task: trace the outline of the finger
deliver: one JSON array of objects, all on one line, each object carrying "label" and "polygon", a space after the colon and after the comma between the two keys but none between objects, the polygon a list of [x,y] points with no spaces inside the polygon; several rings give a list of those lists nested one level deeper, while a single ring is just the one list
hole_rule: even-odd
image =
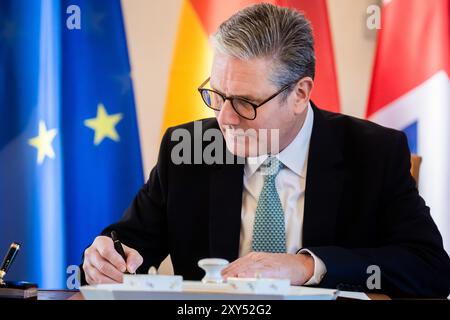
[{"label": "finger", "polygon": [[245,269],[246,265],[247,264],[239,264],[225,270],[223,270],[222,275],[225,277],[229,277],[236,276],[241,270]]},{"label": "finger", "polygon": [[89,262],[91,265],[101,273],[114,280],[118,282],[122,282],[123,280],[123,273],[108,261],[101,256],[98,252],[94,252],[91,256]]},{"label": "finger", "polygon": [[242,271],[237,274],[237,277],[242,278],[270,278],[274,272],[269,268],[262,266],[258,267],[257,267],[245,270]]},{"label": "finger", "polygon": [[226,278],[231,277],[238,277],[241,273],[249,271],[248,272],[249,276],[254,277],[256,272],[256,270],[258,270],[263,267],[263,265],[259,263],[255,263],[247,260],[247,262],[239,265],[227,271],[222,276]]},{"label": "finger", "polygon": [[242,267],[246,265],[245,262],[240,262],[240,263],[230,266],[225,269],[224,269],[222,273],[225,274],[233,273],[237,270],[241,269]]},{"label": "finger", "polygon": [[106,239],[98,244],[96,248],[98,252],[103,258],[107,260],[119,270],[119,271],[124,272],[126,271],[126,264],[124,260],[116,250],[115,251],[114,245],[111,239],[106,237],[105,236]]},{"label": "finger", "polygon": [[225,267],[224,273],[234,273],[237,271],[235,270],[240,270],[249,266],[255,263],[255,260],[253,259],[253,255],[250,254],[238,259],[233,262],[226,268]]},{"label": "finger", "polygon": [[249,277],[255,278],[263,275],[263,271],[267,269],[266,268],[263,264],[259,263],[253,263],[248,265],[241,268],[236,268],[238,269],[233,270],[233,276],[238,277]]},{"label": "finger", "polygon": [[233,276],[237,277],[245,273],[246,277],[256,277],[261,276],[262,271],[271,269],[273,266],[273,262],[270,257],[266,255],[262,257],[251,255],[240,263],[235,265],[224,273],[227,276]]},{"label": "finger", "polygon": [[91,266],[89,274],[90,279],[91,279],[93,284],[117,284],[118,282],[100,273],[95,267]]},{"label": "finger", "polygon": [[234,272],[237,268],[241,268],[246,266],[247,265],[266,260],[269,255],[268,253],[260,252],[252,252],[234,261],[228,266],[224,270],[224,272]]},{"label": "finger", "polygon": [[225,268],[224,269],[224,270],[228,270],[232,269],[238,265],[239,265],[243,262],[241,261],[245,258],[240,258],[232,262]]},{"label": "finger", "polygon": [[93,281],[90,277],[86,271],[85,272],[85,278],[88,285],[93,285],[94,283]]},{"label": "finger", "polygon": [[83,263],[82,267],[86,275],[88,271],[88,269],[87,271],[88,267],[88,262],[90,259],[90,255],[88,254],[89,250],[88,248],[87,250],[85,250],[84,256]]},{"label": "finger", "polygon": [[232,272],[234,269],[238,268],[242,265],[248,262],[249,261],[247,256],[246,256],[238,259],[229,264],[226,268],[224,268],[222,272],[224,273],[228,272]]},{"label": "finger", "polygon": [[89,285],[101,284],[103,282],[100,282],[102,279],[96,275],[100,275],[100,274],[92,265],[88,264],[87,263],[84,267],[85,271],[85,276],[86,280]]},{"label": "finger", "polygon": [[86,258],[83,264],[83,268],[86,282],[90,285],[94,283],[93,282],[89,275],[90,273],[90,269],[88,268],[90,268],[86,261]]},{"label": "finger", "polygon": [[139,253],[138,251],[132,248],[123,245],[126,257],[127,257],[127,262],[126,260],[127,268],[128,272],[133,273],[135,273],[137,269],[141,266],[143,262],[143,258]]}]

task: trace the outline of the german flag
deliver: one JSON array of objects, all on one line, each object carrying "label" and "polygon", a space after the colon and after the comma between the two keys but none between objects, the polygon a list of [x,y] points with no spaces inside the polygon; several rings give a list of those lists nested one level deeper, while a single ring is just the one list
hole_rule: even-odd
[{"label": "german flag", "polygon": [[316,57],[317,61],[315,87],[312,96],[313,101],[321,107],[335,112],[340,110],[332,42],[326,0],[255,1],[247,0],[183,0],[179,26],[168,87],[163,125],[163,131],[170,126],[212,116],[213,112],[204,107],[196,89],[209,76],[213,53],[208,41],[210,35],[214,33],[222,22],[241,9],[253,4],[264,2],[294,8],[303,12],[312,23],[315,42]]}]

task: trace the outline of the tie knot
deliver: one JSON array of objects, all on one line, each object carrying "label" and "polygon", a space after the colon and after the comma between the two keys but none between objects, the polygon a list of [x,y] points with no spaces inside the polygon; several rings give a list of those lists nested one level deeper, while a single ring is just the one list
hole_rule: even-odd
[{"label": "tie knot", "polygon": [[283,167],[283,165],[279,159],[275,157],[268,157],[264,162],[262,168],[265,175],[275,178]]}]

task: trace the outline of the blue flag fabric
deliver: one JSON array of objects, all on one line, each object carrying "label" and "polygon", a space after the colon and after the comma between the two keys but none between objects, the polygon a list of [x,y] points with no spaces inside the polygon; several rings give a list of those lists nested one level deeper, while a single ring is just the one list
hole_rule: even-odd
[{"label": "blue flag fabric", "polygon": [[[79,264],[83,251],[106,225],[119,219],[144,181],[130,67],[125,36],[120,0],[1,0],[0,6],[0,255],[7,250],[12,240],[21,243],[22,247],[6,279],[37,282],[41,288],[66,288],[67,266]],[[68,19],[79,12],[81,29],[69,28]]]}]

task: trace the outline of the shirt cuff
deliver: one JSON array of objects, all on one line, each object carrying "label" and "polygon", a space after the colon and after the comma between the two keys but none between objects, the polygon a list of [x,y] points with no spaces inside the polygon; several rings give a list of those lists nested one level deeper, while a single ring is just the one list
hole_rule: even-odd
[{"label": "shirt cuff", "polygon": [[326,267],[323,261],[308,249],[302,249],[297,253],[299,254],[303,253],[304,254],[308,254],[313,258],[314,262],[314,272],[313,276],[303,285],[317,285],[321,282],[327,271]]}]

